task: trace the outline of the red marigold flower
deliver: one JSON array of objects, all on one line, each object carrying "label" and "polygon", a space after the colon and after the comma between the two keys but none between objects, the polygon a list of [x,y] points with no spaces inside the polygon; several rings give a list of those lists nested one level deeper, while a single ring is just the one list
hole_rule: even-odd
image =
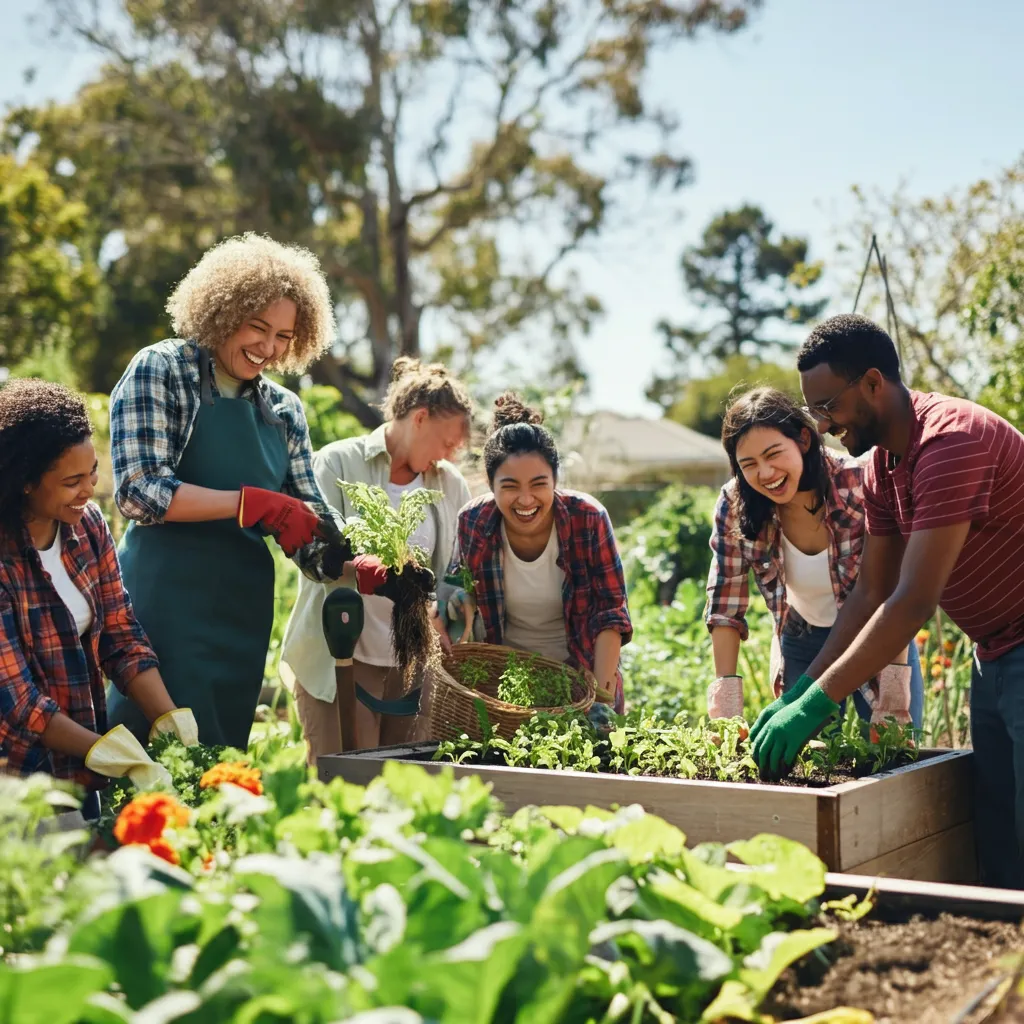
[{"label": "red marigold flower", "polygon": [[250,767],[243,762],[223,762],[216,765],[205,773],[200,780],[200,788],[213,788],[225,783],[233,784],[256,795],[262,795],[263,791],[260,769]]},{"label": "red marigold flower", "polygon": [[167,840],[161,837],[155,840],[148,845],[151,853],[173,865],[177,865],[181,862],[177,852]]}]

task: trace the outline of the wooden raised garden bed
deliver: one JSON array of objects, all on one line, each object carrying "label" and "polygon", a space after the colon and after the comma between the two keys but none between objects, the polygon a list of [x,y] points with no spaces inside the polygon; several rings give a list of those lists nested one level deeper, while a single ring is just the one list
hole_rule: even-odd
[{"label": "wooden raised garden bed", "polygon": [[874,908],[859,922],[828,921],[840,933],[836,942],[787,969],[759,1009],[778,1020],[788,1020],[826,1012],[839,1005],[857,1007],[871,1014],[876,1024],[907,1022],[918,1024],[1002,1024],[1021,1021],[1022,1002],[1012,992],[1017,959],[1022,951],[1020,925],[1024,917],[1024,892],[960,885],[829,873],[823,899],[841,899],[852,894],[859,899],[871,893]]},{"label": "wooden raised garden bed", "polygon": [[436,743],[418,743],[319,757],[318,774],[325,782],[336,776],[363,786],[380,773],[386,760],[418,762],[433,772],[449,766],[457,776],[475,774],[492,785],[494,794],[510,813],[528,804],[612,807],[637,804],[684,830],[690,843],[732,841],[770,832],[801,842],[817,854],[830,871],[947,882],[972,882],[976,879],[972,793],[973,753],[968,750],[923,750],[917,762],[859,780],[818,788],[675,779],[481,765],[454,765],[431,761]]}]

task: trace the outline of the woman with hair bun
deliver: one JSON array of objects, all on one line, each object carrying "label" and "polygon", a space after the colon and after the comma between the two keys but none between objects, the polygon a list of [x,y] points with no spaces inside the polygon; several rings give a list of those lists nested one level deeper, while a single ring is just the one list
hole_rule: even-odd
[{"label": "woman with hair bun", "polygon": [[91,819],[99,816],[98,792],[110,777],[128,776],[139,787],[170,783],[168,771],[148,757],[139,741],[121,726],[108,731],[104,676],[137,707],[154,732],[172,731],[186,743],[195,743],[196,724],[189,709],[175,707],[162,681],[157,658],[133,611],[124,588],[112,538],[99,507],[91,501],[97,481],[97,457],[92,441],[92,427],[82,397],[64,386],[35,379],[10,380],[0,391],[0,748],[7,773],[26,775],[40,771],[85,785],[87,792],[81,813]]},{"label": "woman with hair bun", "polygon": [[[300,373],[331,346],[335,333],[333,303],[315,255],[304,249],[251,234],[228,239],[205,253],[172,293],[166,307],[179,338],[147,346],[135,356],[111,395],[111,441],[116,503],[130,523],[120,550],[125,581],[140,620],[157,651],[170,695],[194,709],[202,743],[246,747],[262,683],[274,612],[274,562],[264,538],[268,534],[313,579],[337,578],[350,555],[313,476],[308,428],[299,396],[264,376],[266,371]],[[144,726],[132,706],[111,691],[111,716],[139,734]]]},{"label": "woman with hair bun", "polygon": [[[591,496],[558,488],[559,454],[551,433],[542,425],[542,417],[509,391],[496,400],[492,432],[484,447],[484,464],[492,493],[469,504],[458,516],[458,546],[450,570],[453,574],[463,564],[475,582],[474,595],[487,642],[514,647],[572,665],[594,674],[600,694],[620,712],[623,708],[622,680],[619,671],[620,649],[632,636],[624,577],[610,519],[604,508]],[[462,591],[445,603],[449,618],[459,618],[465,595]]]},{"label": "woman with hair bun", "polygon": [[[314,455],[313,467],[317,483],[330,502],[347,517],[355,512],[337,481],[365,483],[383,488],[396,508],[405,493],[422,487],[442,492],[441,501],[428,507],[427,519],[409,540],[429,554],[434,577],[440,580],[454,543],[458,511],[472,497],[463,476],[451,461],[469,438],[473,402],[465,386],[442,364],[426,364],[404,356],[395,362],[382,408],[384,423],[368,435],[330,443]],[[320,754],[341,750],[341,727],[334,661],[324,639],[321,616],[324,599],[331,588],[302,578],[294,610],[286,628],[282,656],[283,668],[293,674],[292,686],[312,765]],[[403,695],[404,682],[391,641],[392,600],[377,594],[364,598],[364,627],[354,654],[355,682],[375,701],[395,702]],[[356,734],[360,748],[399,743],[409,738],[416,706],[382,712],[359,700],[356,710]]]}]

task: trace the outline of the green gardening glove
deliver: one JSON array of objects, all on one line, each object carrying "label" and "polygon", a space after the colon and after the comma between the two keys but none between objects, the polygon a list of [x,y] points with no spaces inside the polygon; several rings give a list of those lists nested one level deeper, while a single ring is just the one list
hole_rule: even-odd
[{"label": "green gardening glove", "polygon": [[777,699],[763,709],[750,730],[749,740],[752,745],[757,737],[770,719],[781,710],[801,697],[815,681],[809,676],[805,674],[800,676],[793,686],[786,691]]},{"label": "green gardening glove", "polygon": [[798,699],[791,701],[774,715],[762,728],[752,750],[752,755],[759,768],[761,778],[774,781],[782,778],[789,771],[803,747],[838,710],[839,704],[832,700],[817,683],[812,682]]}]

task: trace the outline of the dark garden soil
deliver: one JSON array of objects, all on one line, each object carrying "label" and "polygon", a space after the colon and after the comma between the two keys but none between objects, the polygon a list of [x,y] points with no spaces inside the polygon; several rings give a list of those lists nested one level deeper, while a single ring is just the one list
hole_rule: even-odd
[{"label": "dark garden soil", "polygon": [[859,923],[829,922],[841,933],[827,954],[832,963],[829,967],[813,954],[786,972],[761,1008],[779,1020],[791,1020],[845,1006],[871,1011],[879,1024],[947,1024],[959,1020],[975,1024],[985,1017],[983,1009],[961,1018],[960,1013],[989,983],[1005,972],[1000,959],[1024,947],[1020,926],[1009,922],[985,921],[947,914],[902,916],[877,910]]}]

